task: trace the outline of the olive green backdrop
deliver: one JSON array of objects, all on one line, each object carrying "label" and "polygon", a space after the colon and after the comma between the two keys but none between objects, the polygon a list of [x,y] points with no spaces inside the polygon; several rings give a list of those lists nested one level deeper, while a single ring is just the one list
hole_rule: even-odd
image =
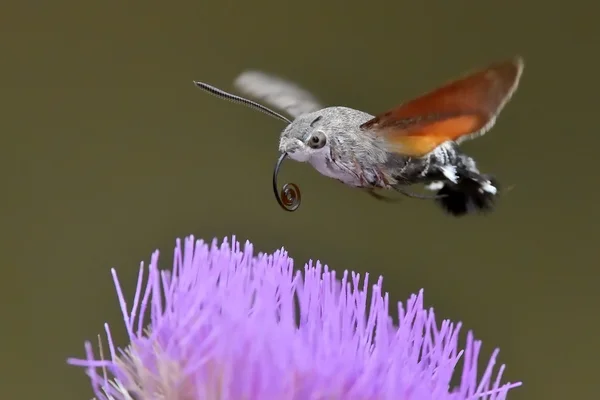
[{"label": "olive green backdrop", "polygon": [[[600,137],[597,126],[599,78],[597,5],[587,1],[556,2],[394,1],[175,1],[59,1],[4,3],[0,7],[0,175],[1,277],[0,282],[1,342],[0,386],[3,399],[87,399],[92,396],[83,370],[65,365],[67,356],[82,356],[84,339],[93,339],[108,320],[123,345],[121,319],[108,268],[117,267],[127,292],[131,295],[139,263],[161,248],[167,268],[176,238],[191,234],[208,239],[234,234],[253,241],[259,251],[271,251],[284,245],[301,266],[309,258],[321,259],[337,270],[350,269],[385,276],[385,286],[396,302],[425,287],[425,300],[442,317],[461,321],[484,341],[484,357],[499,345],[501,362],[508,364],[506,379],[525,381],[509,399],[589,399],[598,396],[599,316],[599,178],[596,170]],[[495,173],[505,186],[514,185],[492,216],[452,219],[429,202],[408,199],[401,204],[385,204],[320,175],[308,165],[287,162],[282,178],[300,184],[304,203],[298,213],[285,213],[274,201],[270,181],[282,124],[261,114],[211,97],[192,86],[192,79],[204,80],[229,90],[236,75],[246,68],[264,69],[293,79],[316,93],[328,105],[345,105],[376,113],[468,71],[514,54],[522,54],[527,62],[520,88],[489,135],[463,145],[486,172]]]}]

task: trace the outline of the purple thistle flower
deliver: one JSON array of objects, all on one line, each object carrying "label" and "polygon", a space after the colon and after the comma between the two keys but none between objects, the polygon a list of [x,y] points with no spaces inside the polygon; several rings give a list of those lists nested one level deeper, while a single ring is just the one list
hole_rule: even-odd
[{"label": "purple thistle flower", "polygon": [[[438,326],[432,309],[423,309],[423,292],[412,296],[405,305],[398,303],[398,322],[395,326],[389,314],[389,295],[382,292],[382,277],[371,289],[371,300],[367,300],[369,285],[366,274],[361,286],[359,274],[344,272],[340,279],[324,265],[308,263],[303,273],[293,271],[293,261],[283,249],[271,255],[256,254],[248,241],[242,250],[236,241],[210,244],[188,237],[183,246],[177,241],[172,272],[158,270],[158,250],[152,255],[146,285],[142,263],[131,309],[127,305],[114,268],[112,272],[130,343],[124,350],[115,348],[108,325],[105,324],[110,357],[94,356],[90,341],[85,343],[86,359],[68,359],[70,364],[86,368],[97,399],[234,400],[296,400],[319,399],[346,400],[505,399],[507,392],[521,383],[501,383],[504,365],[493,373],[498,350],[494,351],[482,376],[478,378],[477,365],[481,345],[469,331],[464,351],[458,347],[459,325],[446,320]],[[456,387],[449,386],[460,358],[463,362],[462,373]]]}]

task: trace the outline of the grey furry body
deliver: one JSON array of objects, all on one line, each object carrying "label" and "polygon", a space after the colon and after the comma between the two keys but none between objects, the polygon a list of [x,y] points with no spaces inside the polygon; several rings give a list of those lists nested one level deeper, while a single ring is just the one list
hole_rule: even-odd
[{"label": "grey furry body", "polygon": [[387,151],[382,140],[376,135],[359,129],[360,125],[373,118],[372,114],[345,107],[327,107],[298,117],[281,133],[280,150],[289,152],[294,159],[294,153],[302,149],[300,142],[305,142],[316,129],[326,134],[329,144],[322,149],[313,151],[306,156],[302,155],[295,157],[300,161],[305,161],[309,163],[322,174],[341,181],[353,187],[390,189],[398,185],[408,185],[417,183],[428,184],[435,182],[448,182],[452,181],[446,175],[451,169],[464,170],[478,173],[473,159],[462,153],[454,142],[447,142],[439,146],[433,151],[422,157],[408,157]]}]

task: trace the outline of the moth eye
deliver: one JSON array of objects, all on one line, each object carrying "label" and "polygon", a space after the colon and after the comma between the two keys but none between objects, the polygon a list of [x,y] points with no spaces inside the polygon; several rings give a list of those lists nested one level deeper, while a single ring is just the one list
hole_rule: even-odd
[{"label": "moth eye", "polygon": [[323,147],[326,143],[326,136],[321,132],[316,132],[310,136],[307,142],[308,146],[314,149],[319,149]]}]

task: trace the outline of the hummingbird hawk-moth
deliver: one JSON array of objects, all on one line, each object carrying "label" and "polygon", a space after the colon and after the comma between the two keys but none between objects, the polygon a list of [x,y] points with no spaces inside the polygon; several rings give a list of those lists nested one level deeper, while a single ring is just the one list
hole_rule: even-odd
[{"label": "hummingbird hawk-moth", "polygon": [[[194,82],[198,87],[219,97],[243,104],[284,121],[287,125],[280,135],[279,149],[280,155],[274,171],[273,184],[276,197],[280,205],[287,211],[295,211],[300,205],[300,189],[291,182],[278,189],[277,176],[281,164],[286,157],[301,162],[308,162],[321,174],[338,180],[347,185],[363,189],[378,199],[389,199],[375,192],[376,189],[391,189],[410,197],[433,199],[447,212],[455,216],[493,210],[499,191],[497,180],[490,175],[480,173],[474,159],[460,150],[459,143],[483,135],[494,126],[497,117],[518,87],[524,64],[522,57],[515,57],[489,66],[448,83],[432,91],[375,116],[359,110],[341,106],[323,107],[312,94],[292,83],[281,78],[257,71],[245,71],[235,81],[235,85],[240,91],[282,110],[293,116],[292,120],[254,101],[228,93],[202,82]],[[421,195],[407,191],[406,186],[422,184],[436,195]]]}]

